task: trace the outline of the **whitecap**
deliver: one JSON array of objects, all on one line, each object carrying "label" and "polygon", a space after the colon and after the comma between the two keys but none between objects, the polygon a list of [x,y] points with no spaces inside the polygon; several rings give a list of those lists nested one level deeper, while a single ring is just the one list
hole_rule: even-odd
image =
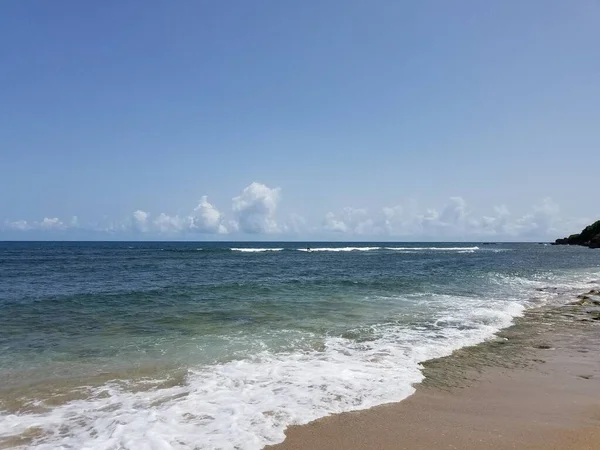
[{"label": "whitecap", "polygon": [[471,247],[385,247],[386,250],[405,251],[459,251],[457,252],[464,251],[473,251],[480,250],[480,248],[476,246]]},{"label": "whitecap", "polygon": [[282,248],[231,248],[232,251],[245,252],[251,252],[249,253],[258,252],[281,251],[284,249]]},{"label": "whitecap", "polygon": [[339,252],[362,251],[369,251],[378,250],[382,247],[322,247],[318,248],[302,248],[296,249],[300,251],[311,252]]}]

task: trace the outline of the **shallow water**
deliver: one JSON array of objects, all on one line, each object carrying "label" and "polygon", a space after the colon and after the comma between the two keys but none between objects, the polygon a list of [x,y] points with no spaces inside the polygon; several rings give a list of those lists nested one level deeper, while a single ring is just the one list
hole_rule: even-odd
[{"label": "shallow water", "polygon": [[317,243],[0,243],[0,444],[42,449],[47,448],[233,448],[254,449],[283,440],[285,427],[337,412],[359,409],[406,398],[423,378],[420,363],[482,341],[508,325],[527,308],[562,301],[600,278],[600,256],[597,251],[575,247],[556,247],[534,244],[484,244]]}]

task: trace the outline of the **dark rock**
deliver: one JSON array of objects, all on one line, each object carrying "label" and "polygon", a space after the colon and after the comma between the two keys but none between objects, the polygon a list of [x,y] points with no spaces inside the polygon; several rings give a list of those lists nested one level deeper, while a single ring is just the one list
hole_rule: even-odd
[{"label": "dark rock", "polygon": [[575,245],[586,246],[590,248],[600,248],[600,219],[593,224],[588,226],[581,231],[581,233],[573,234],[568,237],[562,238],[557,239],[552,245]]},{"label": "dark rock", "polygon": [[590,239],[588,246],[590,248],[600,248],[600,233],[599,233],[594,236],[594,237]]}]

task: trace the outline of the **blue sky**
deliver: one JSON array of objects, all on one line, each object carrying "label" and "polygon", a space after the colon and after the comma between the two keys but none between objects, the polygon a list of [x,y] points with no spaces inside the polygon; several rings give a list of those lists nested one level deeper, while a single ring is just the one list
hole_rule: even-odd
[{"label": "blue sky", "polygon": [[535,240],[577,231],[587,222],[600,217],[596,171],[600,164],[600,5],[595,1],[426,1],[418,2],[366,1],[92,2],[65,1],[53,2],[7,0],[0,4],[0,239],[246,239]]}]

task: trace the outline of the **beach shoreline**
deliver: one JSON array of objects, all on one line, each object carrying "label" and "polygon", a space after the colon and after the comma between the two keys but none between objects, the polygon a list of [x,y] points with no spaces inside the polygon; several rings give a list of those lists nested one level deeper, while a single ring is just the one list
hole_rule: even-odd
[{"label": "beach shoreline", "polygon": [[425,381],[416,386],[416,393],[401,402],[382,405],[370,409],[328,416],[307,424],[288,428],[284,443],[266,447],[271,450],[338,449],[352,450],[375,449],[590,449],[600,448],[600,335],[600,295],[586,293],[562,306],[530,310],[512,326],[498,333],[496,338],[475,346],[462,348],[447,357],[429,361],[424,364]]}]

